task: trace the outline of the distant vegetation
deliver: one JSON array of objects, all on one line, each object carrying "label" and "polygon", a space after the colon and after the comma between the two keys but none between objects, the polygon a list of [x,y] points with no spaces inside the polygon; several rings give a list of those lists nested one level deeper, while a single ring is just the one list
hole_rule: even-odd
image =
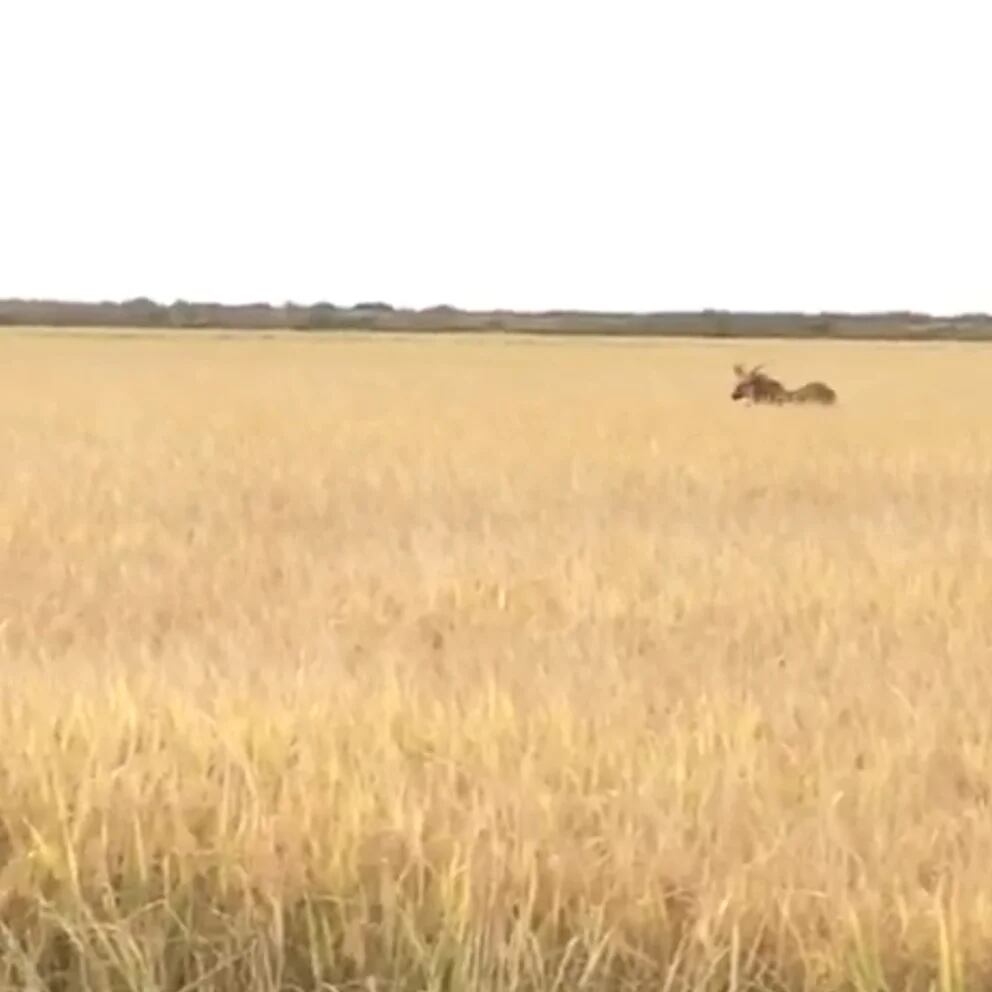
[{"label": "distant vegetation", "polygon": [[694,337],[815,337],[820,338],[992,340],[992,315],[968,313],[945,319],[912,312],[891,312],[872,314],[824,313],[756,313],[719,311],[636,313],[573,311],[522,312],[509,310],[467,311],[444,305],[419,310],[395,308],[383,302],[364,302],[344,308],[323,302],[312,305],[254,303],[233,305],[179,301],[166,305],[143,297],[123,302],[92,303],[44,300],[0,300],[0,325],[74,327],[213,328],[248,330],[334,330],[484,332]]}]

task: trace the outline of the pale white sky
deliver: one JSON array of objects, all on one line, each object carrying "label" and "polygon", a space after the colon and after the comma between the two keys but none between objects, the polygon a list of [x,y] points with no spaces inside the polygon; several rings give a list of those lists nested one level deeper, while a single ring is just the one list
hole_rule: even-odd
[{"label": "pale white sky", "polygon": [[352,303],[370,299],[415,306],[640,309],[917,309],[940,313],[992,309],[992,5],[985,0],[655,0],[310,0],[0,0],[0,296],[131,297]]}]

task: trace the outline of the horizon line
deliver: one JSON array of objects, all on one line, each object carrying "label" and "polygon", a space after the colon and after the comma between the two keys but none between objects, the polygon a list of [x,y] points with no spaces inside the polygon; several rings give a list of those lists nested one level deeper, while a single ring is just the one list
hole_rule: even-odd
[{"label": "horizon line", "polygon": [[421,307],[391,303],[385,300],[362,300],[349,304],[337,304],[325,299],[305,303],[289,300],[279,303],[261,299],[222,302],[217,300],[176,297],[168,302],[149,296],[138,296],[116,299],[27,296],[0,297],[0,305],[36,305],[93,307],[148,305],[165,309],[180,306],[232,309],[254,308],[276,310],[329,308],[340,311],[372,311],[425,314],[436,312],[471,315],[616,317],[711,317],[716,316],[764,318],[773,317],[864,319],[894,317],[928,321],[992,320],[992,311],[963,311],[943,314],[925,310],[904,309],[739,309],[711,306],[689,309],[614,309],[554,307],[543,308],[483,307],[464,307],[453,304],[439,303]]}]

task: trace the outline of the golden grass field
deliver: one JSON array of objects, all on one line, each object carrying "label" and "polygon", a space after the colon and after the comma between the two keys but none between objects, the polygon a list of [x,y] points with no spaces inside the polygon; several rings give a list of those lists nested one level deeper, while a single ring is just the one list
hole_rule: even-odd
[{"label": "golden grass field", "polygon": [[[177,332],[170,337],[9,333],[0,338],[0,741],[0,988],[32,990],[506,990],[986,990],[992,956],[992,345],[215,335]],[[841,394],[836,409],[750,408],[729,402],[733,361],[764,362],[790,386],[823,377]]]}]

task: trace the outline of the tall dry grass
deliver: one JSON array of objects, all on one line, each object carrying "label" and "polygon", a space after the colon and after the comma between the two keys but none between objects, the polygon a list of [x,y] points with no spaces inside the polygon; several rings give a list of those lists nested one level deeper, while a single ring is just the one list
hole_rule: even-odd
[{"label": "tall dry grass", "polygon": [[[982,346],[387,339],[224,339],[178,334],[165,340],[30,336],[0,338],[0,800],[0,985],[24,990],[259,990],[337,988],[455,990],[983,988],[992,976],[992,442],[992,352]],[[729,402],[733,360],[764,361],[789,384],[822,376],[841,393],[837,410],[742,408]]]}]

